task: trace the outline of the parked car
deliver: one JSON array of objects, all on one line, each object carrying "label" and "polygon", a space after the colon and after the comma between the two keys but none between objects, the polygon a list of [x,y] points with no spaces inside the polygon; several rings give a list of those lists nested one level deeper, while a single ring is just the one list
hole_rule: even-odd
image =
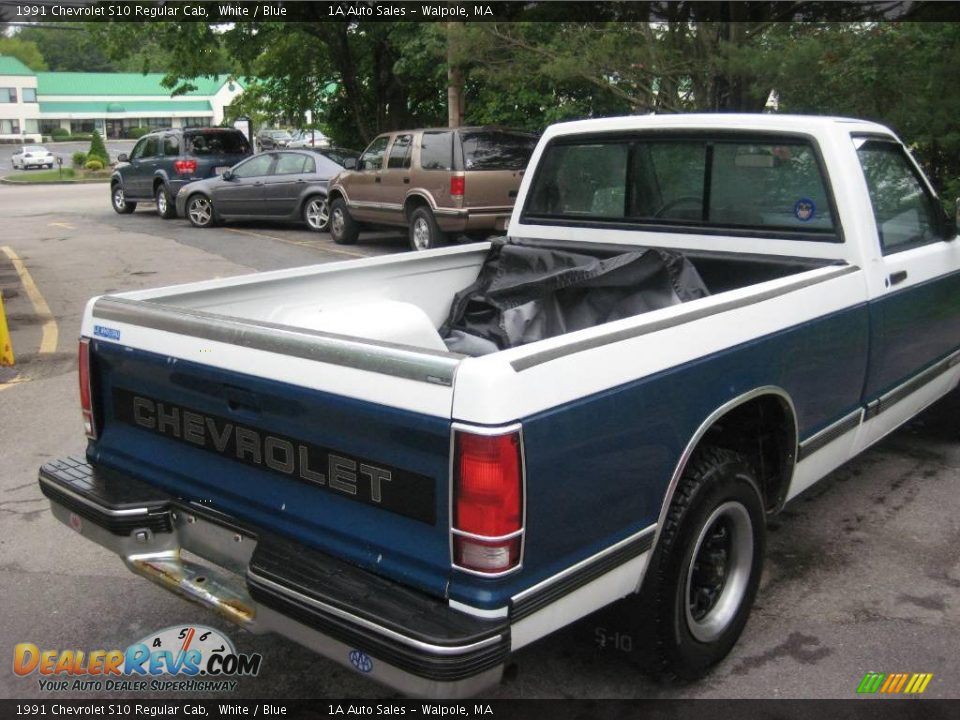
[{"label": "parked car", "polygon": [[364,151],[355,170],[343,173],[334,180],[330,188],[331,234],[338,244],[353,244],[363,224],[408,227],[410,246],[417,251],[446,244],[450,232],[482,237],[506,228],[524,170],[537,141],[537,136],[523,131],[489,127],[469,127],[396,131],[380,135]]},{"label": "parked car", "polygon": [[260,150],[269,150],[286,147],[292,139],[291,135],[287,130],[263,129],[257,135],[257,143]]},{"label": "parked car", "polygon": [[309,129],[297,131],[292,137],[286,146],[289,148],[312,147],[310,148],[323,147],[329,147],[331,143],[330,139],[320,130]]},{"label": "parked car", "polygon": [[177,211],[188,219],[196,227],[207,228],[222,220],[237,219],[270,219],[305,222],[309,228],[318,232],[326,231],[329,224],[329,212],[327,202],[327,188],[329,180],[344,170],[343,166],[321,152],[305,149],[266,152],[253,156],[225,172],[220,176],[192,184],[177,197]]},{"label": "parked car", "polygon": [[217,176],[251,154],[249,143],[241,131],[228,128],[161,129],[143,136],[134,147],[129,156],[121,153],[118,157],[118,164],[111,178],[111,199],[114,210],[118,213],[125,214],[133,212],[139,201],[155,202],[159,216],[165,219],[176,217],[176,198],[183,187],[195,181]]},{"label": "parked car", "polygon": [[44,147],[39,145],[26,145],[17,150],[11,157],[12,168],[24,170],[34,167],[42,167],[53,168],[56,163],[56,157]]}]

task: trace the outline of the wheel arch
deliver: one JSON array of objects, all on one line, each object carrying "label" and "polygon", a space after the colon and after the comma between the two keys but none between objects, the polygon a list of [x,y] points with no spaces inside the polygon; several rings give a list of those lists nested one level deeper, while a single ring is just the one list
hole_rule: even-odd
[{"label": "wheel arch", "polygon": [[758,489],[767,514],[777,512],[783,505],[796,464],[798,437],[795,406],[789,394],[778,386],[762,386],[735,397],[714,410],[700,425],[688,441],[673,471],[658,515],[657,528],[652,550],[656,551],[664,524],[675,493],[689,461],[699,446],[705,442],[738,451],[754,463],[760,485]]},{"label": "wheel arch", "polygon": [[432,213],[435,207],[431,197],[419,192],[412,192],[404,198],[404,215],[408,222],[409,222],[414,211],[421,207],[427,207]]}]

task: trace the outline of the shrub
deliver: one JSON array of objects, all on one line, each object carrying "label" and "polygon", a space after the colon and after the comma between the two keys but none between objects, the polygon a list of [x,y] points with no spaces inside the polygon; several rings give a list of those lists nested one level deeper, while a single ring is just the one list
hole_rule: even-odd
[{"label": "shrub", "polygon": [[86,164],[87,160],[87,153],[80,151],[73,153],[72,162],[73,166],[78,167],[82,167]]},{"label": "shrub", "polygon": [[87,170],[94,171],[98,171],[104,169],[104,163],[98,158],[94,158],[87,160],[84,166]]},{"label": "shrub", "polygon": [[97,159],[101,160],[101,167],[105,165],[109,164],[109,155],[103,141],[98,132],[94,131],[91,140],[90,148],[87,154],[88,160]]},{"label": "shrub", "polygon": [[70,135],[67,139],[74,141],[87,141],[92,139],[92,135],[88,133],[80,133],[78,134]]},{"label": "shrub", "polygon": [[127,136],[132,139],[138,139],[152,130],[148,127],[136,127],[134,128],[129,128],[127,131]]},{"label": "shrub", "polygon": [[51,130],[50,134],[54,140],[65,140],[70,137],[70,133],[67,129],[60,127],[56,127]]}]

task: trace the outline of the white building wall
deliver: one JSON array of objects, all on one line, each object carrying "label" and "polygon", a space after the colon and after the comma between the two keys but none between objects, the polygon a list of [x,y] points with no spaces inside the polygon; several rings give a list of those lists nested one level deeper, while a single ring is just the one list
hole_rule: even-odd
[{"label": "white building wall", "polygon": [[[23,88],[37,89],[37,77],[28,75],[1,75],[0,80],[0,88],[15,88],[17,96],[17,103],[0,103],[0,122],[0,136],[0,140],[11,140],[37,142],[41,139],[38,131],[37,122],[39,115],[39,104],[35,102],[23,103]],[[15,124],[18,129],[17,133],[6,131],[9,121],[11,125]]]}]

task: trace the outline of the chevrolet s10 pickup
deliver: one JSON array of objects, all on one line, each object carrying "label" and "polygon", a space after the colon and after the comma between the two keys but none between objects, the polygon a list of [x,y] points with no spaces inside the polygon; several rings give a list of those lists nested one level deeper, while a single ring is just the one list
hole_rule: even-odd
[{"label": "chevrolet s10 pickup", "polygon": [[498,682],[511,653],[615,601],[634,604],[661,671],[683,678],[700,677],[729,652],[746,624],[763,569],[765,521],[807,488],[954,388],[960,378],[960,254],[955,225],[901,141],[882,125],[850,119],[769,115],[674,115],[587,120],[551,126],[539,141],[521,185],[506,239],[98,297],[86,306],[79,348],[80,392],[88,444],[85,457],[45,463],[38,479],[57,519],[121,556],[130,569],[253,630],[279,633],[403,693],[437,697],[470,696]]}]

